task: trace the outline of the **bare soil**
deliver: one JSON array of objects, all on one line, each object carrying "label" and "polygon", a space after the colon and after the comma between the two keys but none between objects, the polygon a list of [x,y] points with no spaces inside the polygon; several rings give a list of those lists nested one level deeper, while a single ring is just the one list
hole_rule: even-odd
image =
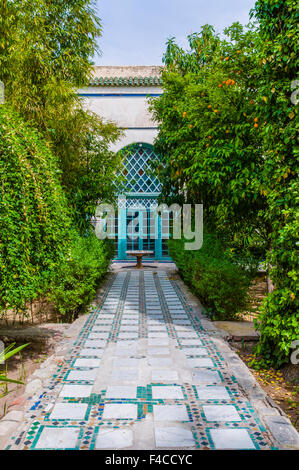
[{"label": "bare soil", "polygon": [[[37,341],[34,341],[34,334],[32,337],[32,328],[29,328],[30,332],[30,344],[18,354],[8,359],[4,365],[0,365],[0,373],[7,370],[7,375],[10,379],[22,381],[23,385],[14,384],[0,385],[0,419],[9,411],[12,406],[16,405],[20,405],[26,400],[23,396],[25,389],[26,380],[35,370],[39,368],[41,363],[47,359],[50,355],[54,353],[56,343],[61,339],[64,330],[70,326],[62,324],[44,324],[40,330],[36,332]],[[24,334],[24,340],[20,342],[20,338],[17,338],[16,346],[26,343],[26,328],[20,328],[19,324],[15,331],[22,331]],[[6,336],[5,346],[8,346],[12,341],[8,341]],[[45,332],[52,332],[48,336]],[[44,333],[44,341],[41,340]],[[1,336],[1,327],[0,329],[0,338]]]},{"label": "bare soil", "polygon": [[[239,351],[237,351],[240,357],[250,370],[264,390],[272,399],[284,412],[288,416],[295,428],[299,431],[299,365],[293,365],[291,364],[283,367],[279,370],[272,369],[263,369],[257,370],[251,366],[251,362],[254,358],[251,346],[246,345],[245,348],[241,346]],[[233,344],[236,348],[236,343]]]}]

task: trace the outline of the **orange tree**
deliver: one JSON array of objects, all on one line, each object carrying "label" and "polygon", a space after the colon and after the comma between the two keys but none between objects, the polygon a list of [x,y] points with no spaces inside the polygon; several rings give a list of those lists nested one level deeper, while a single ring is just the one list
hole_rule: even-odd
[{"label": "orange tree", "polygon": [[178,47],[173,39],[169,40],[164,58],[165,68],[163,75],[164,95],[152,101],[152,110],[160,124],[156,147],[159,157],[155,165],[156,171],[163,184],[163,196],[170,201],[204,202],[205,226],[221,235],[229,252],[237,248],[236,255],[238,263],[244,254],[255,250],[261,259],[267,256],[271,279],[275,289],[268,297],[261,319],[261,338],[258,350],[266,363],[278,366],[289,360],[292,341],[298,336],[298,322],[295,286],[296,281],[295,250],[295,199],[298,194],[295,174],[298,167],[294,158],[296,110],[290,99],[292,82],[295,78],[295,63],[291,63],[295,47],[295,13],[294,2],[262,1],[257,3],[255,13],[260,25],[252,25],[245,29],[237,22],[225,31],[226,37],[220,40],[211,26],[205,25],[200,33],[189,36],[190,51],[185,51]]},{"label": "orange tree", "polygon": [[298,155],[296,135],[297,108],[294,90],[298,76],[298,6],[296,0],[258,0],[252,13],[260,23],[258,56],[261,73],[257,98],[259,118],[267,123],[261,129],[265,162],[262,177],[262,187],[267,199],[267,218],[271,223],[270,248],[268,258],[271,269],[270,274],[274,289],[268,296],[261,318],[261,338],[258,349],[267,363],[279,365],[289,360],[292,342],[299,338],[298,265],[297,239],[298,235]]},{"label": "orange tree", "polygon": [[184,51],[177,46],[172,38],[169,42],[164,59],[166,67],[163,76],[164,95],[152,101],[152,108],[157,119],[160,123],[156,149],[160,156],[155,165],[159,177],[163,184],[163,196],[168,199],[182,202],[184,198],[193,203],[204,202],[205,223],[213,229],[224,234],[227,242],[245,246],[253,241],[267,248],[269,229],[266,222],[260,215],[265,207],[265,197],[260,191],[259,183],[263,160],[262,144],[259,130],[261,125],[256,113],[257,79],[259,72],[255,53],[256,33],[254,28],[246,30],[239,24],[235,23],[225,31],[227,37],[221,41],[209,25],[204,26],[200,33],[189,36],[190,51]]}]

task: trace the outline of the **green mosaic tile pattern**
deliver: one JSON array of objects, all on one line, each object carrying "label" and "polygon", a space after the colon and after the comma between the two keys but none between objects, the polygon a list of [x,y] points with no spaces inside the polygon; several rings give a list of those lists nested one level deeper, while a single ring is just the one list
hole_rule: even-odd
[{"label": "green mosaic tile pattern", "polygon": [[164,271],[131,271],[127,270],[112,276],[101,298],[101,304],[89,315],[72,348],[49,381],[43,393],[34,399],[17,434],[11,440],[8,449],[72,449],[125,448],[142,449],[141,440],[147,439],[149,449],[170,448],[211,449],[226,448],[230,445],[237,449],[272,449],[271,439],[250,403],[243,394],[212,339],[194,315],[186,298],[176,282],[169,279]]}]

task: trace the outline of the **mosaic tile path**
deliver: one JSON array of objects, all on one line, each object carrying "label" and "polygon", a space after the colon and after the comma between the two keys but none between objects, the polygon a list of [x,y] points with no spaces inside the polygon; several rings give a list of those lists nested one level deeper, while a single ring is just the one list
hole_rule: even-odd
[{"label": "mosaic tile path", "polygon": [[164,271],[153,272],[125,271],[114,274],[106,288],[101,305],[88,318],[64,364],[59,366],[43,393],[26,413],[24,424],[7,448],[12,449],[232,449],[273,449],[267,432],[250,404],[242,394],[234,377],[230,375],[224,361],[208,333],[203,330],[197,318],[193,316],[185,297],[175,281],[170,281]]}]

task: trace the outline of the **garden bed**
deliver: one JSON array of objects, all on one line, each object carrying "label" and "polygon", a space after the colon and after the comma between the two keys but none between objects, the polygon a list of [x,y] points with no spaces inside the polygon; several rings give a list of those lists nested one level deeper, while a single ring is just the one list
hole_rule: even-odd
[{"label": "garden bed", "polygon": [[70,328],[69,324],[50,324],[45,324],[41,327],[28,327],[0,328],[0,339],[3,340],[6,347],[14,341],[18,345],[30,342],[30,344],[18,354],[9,358],[4,365],[0,365],[0,372],[7,368],[8,376],[10,379],[23,381],[25,385],[8,384],[8,389],[9,393],[3,396],[4,388],[0,386],[0,419],[9,411],[12,406],[21,405],[25,399],[23,396],[26,384],[26,380],[35,370],[39,368],[41,363],[47,359],[54,352],[56,343],[60,341],[66,328]]},{"label": "garden bed", "polygon": [[261,369],[257,370],[250,365],[253,358],[252,349],[252,344],[241,345],[240,343],[234,343],[233,345],[237,351],[240,357],[250,370],[261,386],[264,390],[271,398],[283,411],[289,418],[296,429],[299,431],[299,365],[286,365],[279,370],[271,369]]}]

